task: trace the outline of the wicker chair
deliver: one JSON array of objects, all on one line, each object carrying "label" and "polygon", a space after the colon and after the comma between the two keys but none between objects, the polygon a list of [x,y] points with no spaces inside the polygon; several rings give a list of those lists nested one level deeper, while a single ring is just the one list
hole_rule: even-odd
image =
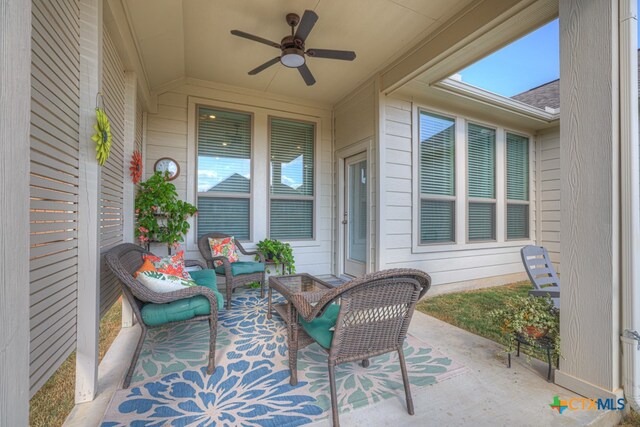
[{"label": "wicker chair", "polygon": [[[403,350],[403,344],[417,301],[430,289],[431,279],[427,273],[412,269],[392,269],[370,274],[353,280],[335,288],[321,296],[315,304],[302,294],[291,301],[300,315],[300,322],[304,331],[328,352],[328,366],[333,419],[333,426],[339,426],[335,373],[335,365],[360,360],[365,368],[369,366],[368,358],[394,351],[398,352],[400,365],[404,384],[408,413],[414,415],[414,410]],[[326,340],[318,340],[318,328],[313,328],[313,323],[319,320],[323,327],[334,325],[332,333],[330,327],[324,332]],[[332,334],[329,348],[323,347],[321,341],[327,342],[325,334]],[[292,372],[297,368],[294,360]],[[339,306],[333,304],[339,302]]]},{"label": "wicker chair", "polygon": [[[212,289],[202,286],[189,287],[182,290],[165,293],[157,293],[150,290],[138,281],[134,279],[133,275],[143,264],[142,255],[151,253],[141,247],[134,244],[126,243],[117,246],[108,251],[105,257],[107,265],[119,280],[124,294],[132,308],[136,318],[141,328],[141,333],[129,368],[127,372],[123,386],[128,388],[147,333],[149,328],[156,327],[145,324],[142,317],[141,310],[146,303],[163,304],[185,299],[200,295],[208,299],[210,308],[208,315],[195,316],[190,319],[176,322],[166,323],[162,325],[208,320],[210,328],[210,345],[207,371],[209,375],[213,373],[215,366],[215,350],[218,312],[218,298]],[[204,269],[204,265],[199,261],[185,260],[186,266],[198,266]]]},{"label": "wicker chair", "polygon": [[[261,286],[261,297],[265,297],[265,289],[266,279],[264,266],[265,262],[264,255],[257,251],[246,251],[238,240],[234,239],[237,248],[243,255],[258,255],[260,261],[263,265],[261,271],[234,275],[232,265],[226,257],[222,256],[213,257],[208,240],[209,238],[214,239],[232,237],[226,234],[213,232],[201,236],[198,241],[198,248],[208,267],[215,270],[217,275],[225,278],[226,296],[226,302],[225,306],[228,310],[230,307],[232,291],[237,288],[244,285],[255,282],[259,282]],[[215,268],[215,261],[221,261],[223,264],[223,269],[224,273],[222,273],[220,268]]]}]

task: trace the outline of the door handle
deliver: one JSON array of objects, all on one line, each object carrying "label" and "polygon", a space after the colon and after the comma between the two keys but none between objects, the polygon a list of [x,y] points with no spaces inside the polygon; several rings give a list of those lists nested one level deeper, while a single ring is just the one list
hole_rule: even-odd
[{"label": "door handle", "polygon": [[345,210],[342,223],[344,225],[346,225],[348,221],[347,220],[348,213]]}]

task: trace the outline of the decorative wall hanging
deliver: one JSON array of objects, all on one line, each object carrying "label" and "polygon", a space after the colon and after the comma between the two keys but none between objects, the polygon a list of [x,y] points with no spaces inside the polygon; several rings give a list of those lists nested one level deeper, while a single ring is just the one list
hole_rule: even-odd
[{"label": "decorative wall hanging", "polygon": [[97,123],[93,126],[97,133],[92,136],[92,140],[96,143],[96,158],[101,166],[104,165],[110,154],[110,150],[112,141],[112,136],[110,128],[110,121],[104,109],[98,106],[98,99],[101,99],[102,94],[98,93],[96,97],[96,115]]},{"label": "decorative wall hanging", "polygon": [[135,150],[132,156],[132,159],[130,163],[130,172],[133,184],[138,184],[142,176],[143,168],[142,159],[141,154],[139,150]]},{"label": "decorative wall hanging", "polygon": [[154,172],[160,172],[168,181],[172,181],[178,177],[180,173],[180,169],[179,165],[175,159],[164,157],[157,160],[154,166]]}]

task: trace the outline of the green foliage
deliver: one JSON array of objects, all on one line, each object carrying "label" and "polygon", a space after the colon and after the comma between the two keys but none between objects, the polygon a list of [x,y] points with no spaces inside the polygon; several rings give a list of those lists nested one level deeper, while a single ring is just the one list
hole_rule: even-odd
[{"label": "green foliage", "polygon": [[554,345],[552,350],[554,359],[561,356],[560,351],[559,310],[554,307],[552,300],[548,297],[535,297],[528,294],[526,297],[520,296],[516,297],[505,302],[504,306],[494,310],[489,313],[489,317],[493,319],[499,324],[507,342],[507,351],[512,352],[516,347],[517,343],[515,339],[515,334],[519,334],[528,344],[535,345],[535,337],[531,336],[530,332],[532,329],[542,332],[547,337],[553,340]]},{"label": "green foliage", "polygon": [[140,187],[135,200],[135,210],[138,226],[135,230],[135,236],[142,243],[153,241],[164,243],[168,245],[175,245],[179,242],[184,242],[183,237],[191,227],[187,219],[197,213],[197,207],[178,199],[178,194],[174,185],[167,180],[168,172],[163,173],[157,172],[146,181],[140,183]]},{"label": "green foliage", "polygon": [[285,265],[292,274],[295,273],[295,263],[292,249],[289,243],[285,243],[278,240],[266,239],[258,242],[256,246],[258,251],[264,255],[267,261],[271,261]]}]

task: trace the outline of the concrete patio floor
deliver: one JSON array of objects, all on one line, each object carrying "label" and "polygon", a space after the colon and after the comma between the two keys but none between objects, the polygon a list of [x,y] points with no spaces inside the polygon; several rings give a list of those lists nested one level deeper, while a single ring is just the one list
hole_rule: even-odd
[{"label": "concrete patio floor", "polygon": [[[546,381],[547,365],[537,360],[527,363],[526,357],[512,358],[512,369],[506,367],[506,355],[501,354],[502,347],[494,342],[463,330],[417,311],[408,331],[416,337],[429,343],[436,350],[465,365],[468,371],[413,394],[415,416],[408,415],[403,396],[345,414],[340,415],[341,424],[347,426],[521,426],[613,426],[619,424],[622,414],[618,411],[575,411],[565,410],[562,416],[548,406],[557,394],[561,400],[579,396],[563,388]],[[329,425],[325,422],[314,426]]]},{"label": "concrete patio floor", "polygon": [[[410,329],[410,334],[428,343],[436,350],[466,367],[467,371],[431,386],[414,391],[415,416],[408,415],[403,394],[340,416],[341,424],[345,426],[526,426],[568,426],[587,425],[610,426],[618,424],[622,414],[616,411],[566,411],[561,415],[548,406],[557,394],[562,400],[577,396],[567,390],[546,381],[546,365],[534,360],[529,365],[525,358],[515,358],[511,369],[506,368],[506,356],[500,354],[501,347],[497,344],[416,311]],[[121,386],[123,376],[139,333],[138,326],[122,330],[100,366],[100,389],[98,397],[95,401],[75,406],[64,426],[95,426],[99,424],[115,390]],[[318,426],[330,425],[330,421],[326,419],[311,425]]]}]

